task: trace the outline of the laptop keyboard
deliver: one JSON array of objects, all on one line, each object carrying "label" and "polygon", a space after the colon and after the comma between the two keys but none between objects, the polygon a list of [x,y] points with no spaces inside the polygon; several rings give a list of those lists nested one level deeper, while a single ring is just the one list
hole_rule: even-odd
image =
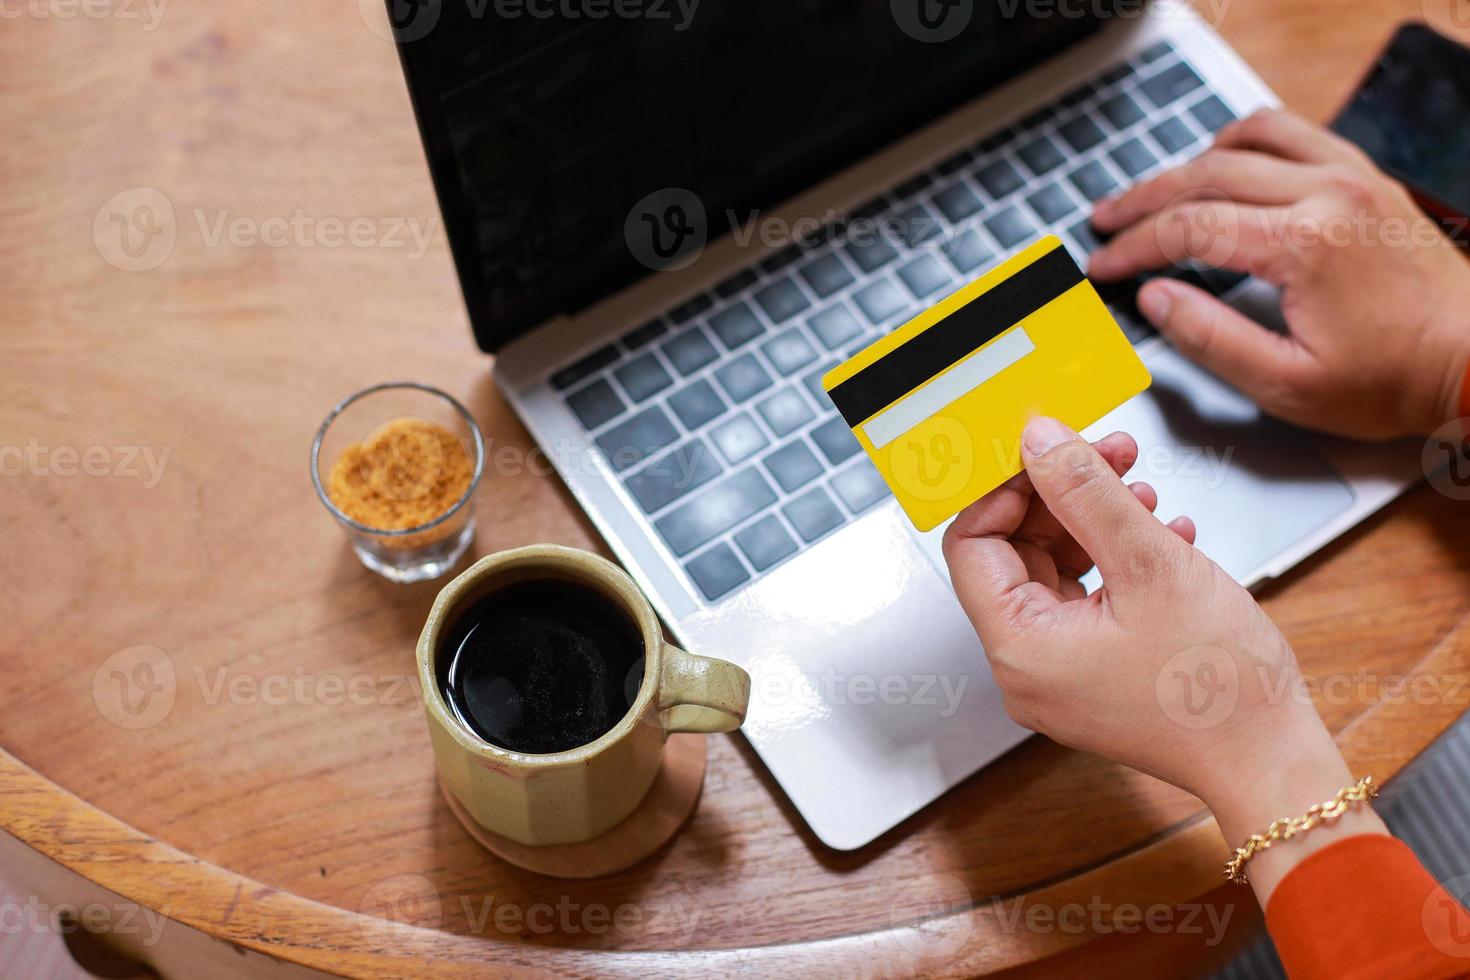
[{"label": "laptop keyboard", "polygon": [[[1099,245],[1089,225],[1090,202],[1197,153],[1236,115],[1167,41],[1105,72],[1050,104],[873,199],[806,246],[791,245],[556,372],[550,382],[611,464],[631,497],[707,601],[720,601],[887,498],[889,491],[820,387],[825,372],[1043,233],[1058,233],[1080,262]],[[1134,344],[1152,335],[1132,303],[1136,282],[1101,289],[1114,315]],[[1243,278],[1229,273],[1178,270],[1173,273],[1219,293]]]}]

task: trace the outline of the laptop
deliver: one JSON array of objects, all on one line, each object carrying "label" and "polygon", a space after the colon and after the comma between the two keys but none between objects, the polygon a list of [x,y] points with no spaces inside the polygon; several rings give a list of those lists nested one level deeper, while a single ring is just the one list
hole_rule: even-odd
[{"label": "laptop", "polygon": [[[1095,247],[1088,202],[1200,153],[1220,127],[1276,99],[1209,26],[1179,4],[991,4],[935,0],[511,5],[389,1],[390,16],[473,328],[501,388],[579,502],[686,649],[742,664],[754,680],[744,734],[817,838],[832,849],[856,849],[883,834],[1030,735],[1007,717],[977,637],[956,602],[939,548],[944,527],[921,534],[909,524],[818,383],[825,371],[1043,234],[1057,233],[1080,263]],[[1162,517],[1193,516],[1201,549],[1247,586],[1277,576],[1392,498],[1419,475],[1417,451],[1328,441],[1263,417],[1242,395],[1180,357],[1136,314],[1131,287],[1104,293],[1154,379],[1153,386],[1084,433],[1132,432],[1143,450],[1134,474],[1157,486]],[[1267,323],[1280,316],[1267,285],[1204,269],[1177,270]]]}]

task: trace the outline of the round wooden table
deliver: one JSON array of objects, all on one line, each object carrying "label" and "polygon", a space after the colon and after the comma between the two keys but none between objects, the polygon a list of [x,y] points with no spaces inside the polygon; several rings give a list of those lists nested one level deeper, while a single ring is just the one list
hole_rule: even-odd
[{"label": "round wooden table", "polygon": [[[207,960],[220,972],[467,975],[510,970],[621,974],[797,969],[823,974],[1050,972],[1084,956],[1091,972],[1190,974],[1227,947],[1207,928],[1126,929],[1126,907],[1182,903],[1231,910],[1230,937],[1255,921],[1250,894],[1217,887],[1225,844],[1196,799],[1149,778],[1036,737],[863,850],[840,854],[818,844],[741,738],[713,737],[703,804],[682,835],[648,862],[603,880],[562,881],[519,872],[485,853],[458,825],[438,793],[413,673],[413,644],[438,585],[394,586],[363,570],[311,491],[305,460],[315,425],[342,395],[380,379],[411,378],[444,387],[468,404],[492,444],[473,555],[541,540],[604,549],[499,394],[470,335],[394,51],[375,31],[378,0],[275,8],[202,1],[154,10],[139,2],[64,19],[57,3],[8,21],[0,39],[5,89],[26,94],[0,103],[7,148],[0,307],[0,446],[8,447],[0,504],[0,857],[8,871],[64,894],[168,916],[161,941],[149,944],[117,927],[100,935],[170,974]],[[1389,778],[1456,719],[1470,694],[1442,682],[1435,698],[1378,697],[1380,683],[1413,675],[1441,682],[1470,673],[1470,509],[1422,485],[1263,593],[1311,678],[1364,678],[1317,693],[1354,769]],[[1451,3],[1233,1],[1198,4],[1291,106],[1318,120],[1333,113],[1400,18],[1423,14],[1452,31]],[[119,253],[93,223],[111,197],[172,208],[176,233],[168,252]],[[332,240],[325,219],[366,220],[356,244]],[[1102,909],[1071,926],[1064,909]]]}]

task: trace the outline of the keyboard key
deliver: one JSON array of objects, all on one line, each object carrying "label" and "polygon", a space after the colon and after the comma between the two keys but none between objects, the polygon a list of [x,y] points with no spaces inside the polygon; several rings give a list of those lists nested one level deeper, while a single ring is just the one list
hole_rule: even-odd
[{"label": "keyboard key", "polygon": [[1157,275],[1167,276],[1180,282],[1186,282],[1198,289],[1210,289],[1204,280],[1204,273],[1199,269],[1187,266],[1171,266]]},{"label": "keyboard key", "polygon": [[840,302],[808,318],[807,323],[822,344],[829,350],[833,350],[860,334],[863,328],[856,316],[846,304]]},{"label": "keyboard key", "polygon": [[793,280],[783,277],[757,291],[754,297],[773,323],[779,324],[811,304]]},{"label": "keyboard key", "polygon": [[1056,104],[1063,108],[1073,108],[1085,101],[1093,92],[1090,83],[1075,88],[1056,100]]},{"label": "keyboard key", "polygon": [[716,359],[718,355],[716,348],[700,328],[692,327],[662,345],[662,350],[681,374],[687,376],[702,368]]},{"label": "keyboard key", "polygon": [[1057,115],[1057,106],[1053,104],[1048,104],[1034,111],[1022,119],[1017,128],[1024,130],[1032,130],[1042,125]]},{"label": "keyboard key", "polygon": [[723,299],[727,299],[743,291],[756,282],[758,277],[753,269],[745,269],[723,281],[715,287],[714,291],[717,296]]},{"label": "keyboard key", "polygon": [[842,513],[823,488],[817,485],[781,508],[783,512],[805,542],[812,542],[842,524],[844,519]]},{"label": "keyboard key", "polygon": [[862,460],[834,476],[829,483],[852,514],[857,514],[890,495],[890,491],[877,471],[868,460]]},{"label": "keyboard key", "polygon": [[1177,117],[1170,117],[1150,129],[1150,133],[1157,143],[1169,153],[1178,153],[1188,147],[1195,142],[1195,135],[1183,121]]},{"label": "keyboard key", "polygon": [[898,252],[887,239],[885,230],[875,224],[864,224],[860,231],[852,232],[845,248],[849,256],[864,273],[870,273],[890,262],[898,256]]},{"label": "keyboard key", "polygon": [[704,312],[712,307],[713,302],[708,295],[698,295],[669,311],[668,316],[673,323],[680,324],[687,322],[699,314]]},{"label": "keyboard key", "polygon": [[804,441],[797,439],[765,456],[762,462],[781,488],[787,493],[791,493],[815,479],[825,470]]},{"label": "keyboard key", "polygon": [[674,443],[679,436],[674,424],[657,405],[653,405],[609,429],[595,440],[616,471],[628,469],[650,455]]},{"label": "keyboard key", "polygon": [[1025,181],[1018,171],[1006,160],[998,160],[978,170],[975,175],[985,190],[993,199],[998,200],[1021,187]]},{"label": "keyboard key", "polygon": [[921,299],[937,291],[953,284],[953,278],[935,254],[931,252],[923,255],[898,268],[898,275],[915,297]]},{"label": "keyboard key", "polygon": [[800,249],[795,245],[790,245],[780,251],[762,260],[759,264],[761,269],[768,274],[776,272],[799,259],[802,254]]},{"label": "keyboard key", "polygon": [[704,379],[698,379],[668,397],[669,408],[673,411],[687,430],[693,431],[725,412],[726,405],[710,383]]},{"label": "keyboard key", "polygon": [[1128,93],[1121,92],[1102,102],[1100,107],[1103,114],[1116,130],[1123,130],[1144,118],[1145,113]]},{"label": "keyboard key", "polygon": [[1191,107],[1189,111],[1205,130],[1212,133],[1216,132],[1237,118],[1234,112],[1216,95],[1211,95]]},{"label": "keyboard key", "polygon": [[734,536],[735,542],[757,572],[767,570],[781,560],[796,552],[797,544],[776,516],[772,514],[743,529]]},{"label": "keyboard key", "polygon": [[718,476],[722,470],[712,450],[701,439],[694,439],[662,455],[637,472],[625,478],[624,483],[645,512],[650,515]]},{"label": "keyboard key", "polygon": [[1110,307],[1110,312],[1130,342],[1135,345],[1155,333],[1151,326],[1147,323],[1137,311],[1136,305],[1130,305],[1126,307]]},{"label": "keyboard key", "polygon": [[1160,272],[1159,275],[1166,276],[1182,281],[1216,295],[1221,295],[1248,277],[1244,274],[1229,270],[1188,266],[1173,266]]},{"label": "keyboard key", "polygon": [[1142,93],[1154,106],[1162,108],[1204,84],[1202,80],[1188,64],[1180,62],[1158,73],[1142,82],[1139,88]]},{"label": "keyboard key", "polygon": [[927,173],[920,173],[898,185],[894,190],[893,196],[900,200],[910,197],[929,186],[932,182],[932,178]]},{"label": "keyboard key", "polygon": [[1099,84],[1105,86],[1115,85],[1133,73],[1133,67],[1125,62],[1111,68],[1100,76],[1098,80]]},{"label": "keyboard key", "polygon": [[836,410],[830,398],[822,387],[822,377],[840,362],[836,360],[830,360],[802,376],[802,382],[812,396],[820,411],[824,413]]},{"label": "keyboard key", "polygon": [[861,450],[861,445],[841,417],[834,417],[813,430],[810,435],[818,448],[831,464],[835,465],[842,462]]},{"label": "keyboard key", "polygon": [[1228,269],[1214,268],[1205,268],[1198,272],[1203,288],[1215,295],[1222,295],[1249,277],[1247,274]]},{"label": "keyboard key", "polygon": [[1068,229],[1068,233],[1084,255],[1089,255],[1098,248],[1100,244],[1088,218],[1074,225]]},{"label": "keyboard key", "polygon": [[711,438],[729,463],[736,464],[765,448],[769,444],[767,439],[758,426],[747,414],[741,413],[718,425],[711,431]]},{"label": "keyboard key", "polygon": [[777,438],[782,438],[804,425],[815,417],[814,411],[796,387],[787,387],[757,403],[757,409]]},{"label": "keyboard key", "polygon": [[1094,160],[1070,174],[1068,178],[1088,202],[1095,201],[1107,195],[1118,188],[1118,183],[1098,160]]},{"label": "keyboard key", "polygon": [[550,382],[555,389],[563,391],[596,373],[616,361],[620,356],[615,347],[606,345],[551,375]]},{"label": "keyboard key", "polygon": [[1160,41],[1146,49],[1138,56],[1137,60],[1141,63],[1150,63],[1159,59],[1172,52],[1173,48],[1172,44],[1167,41]]},{"label": "keyboard key", "polygon": [[1136,178],[1158,163],[1157,157],[1145,146],[1141,140],[1135,137],[1109,151],[1110,156],[1128,177]]},{"label": "keyboard key", "polygon": [[889,209],[891,203],[885,195],[880,195],[854,208],[848,212],[848,218],[852,221],[866,221],[874,218]]},{"label": "keyboard key", "polygon": [[920,204],[915,204],[894,215],[892,225],[901,241],[911,249],[916,247],[938,234],[941,230],[939,220]]},{"label": "keyboard key", "polygon": [[712,601],[721,597],[749,579],[749,574],[729,546],[721,543],[686,563],[685,568],[707,600]]},{"label": "keyboard key", "polygon": [[873,325],[879,325],[907,307],[908,300],[895,284],[885,278],[876,281],[854,293],[853,298],[863,313]]},{"label": "keyboard key", "polygon": [[1155,333],[1137,308],[1136,297],[1143,279],[1135,278],[1128,280],[1097,284],[1097,291],[1107,305],[1110,312],[1130,341],[1135,344]]},{"label": "keyboard key", "polygon": [[957,183],[933,196],[931,200],[951,224],[958,223],[981,208],[982,202],[971,188],[962,182]]},{"label": "keyboard key", "polygon": [[1046,224],[1055,224],[1075,210],[1077,205],[1059,183],[1054,182],[1028,196],[1026,200],[1028,204]]},{"label": "keyboard key", "polygon": [[585,428],[593,430],[621,413],[626,407],[623,401],[606,379],[599,379],[566,397],[567,404]]},{"label": "keyboard key", "polygon": [[993,253],[974,230],[969,230],[945,243],[940,248],[961,273],[969,273],[978,268],[993,257]]},{"label": "keyboard key", "polygon": [[714,331],[726,348],[732,350],[751,340],[763,332],[764,328],[754,310],[744,302],[737,302],[727,308],[706,318],[706,322]]},{"label": "keyboard key", "polygon": [[655,527],[675,554],[682,557],[724,532],[775,503],[776,495],[763,476],[752,466],[700,491],[655,522]]},{"label": "keyboard key", "polygon": [[790,375],[808,364],[816,358],[816,351],[797,328],[793,327],[764,343],[762,349],[777,371],[784,375]]},{"label": "keyboard key", "polygon": [[961,170],[974,160],[974,154],[968,150],[962,150],[936,165],[935,169],[941,176],[949,176]]},{"label": "keyboard key", "polygon": [[1011,249],[1035,236],[1036,231],[1018,208],[1011,206],[984,221],[985,227],[1004,249]]},{"label": "keyboard key", "polygon": [[667,332],[667,325],[661,320],[654,320],[626,334],[622,339],[624,346],[630,350],[635,350],[645,345]]},{"label": "keyboard key", "polygon": [[801,267],[798,272],[820,299],[824,298],[840,290],[853,282],[855,278],[837,252],[829,252]]},{"label": "keyboard key", "polygon": [[1105,135],[1102,130],[1089,116],[1083,115],[1075,118],[1060,126],[1059,132],[1068,145],[1076,152],[1081,153],[1104,141]]},{"label": "keyboard key", "polygon": [[1050,138],[1042,135],[1019,149],[1018,154],[1030,171],[1040,177],[1065,162],[1065,158],[1062,152]]},{"label": "keyboard key", "polygon": [[758,392],[770,386],[772,382],[770,375],[754,356],[747,353],[717,368],[714,373],[717,380],[731,400],[737,403],[743,402]]},{"label": "keyboard key", "polygon": [[640,402],[672,384],[673,380],[653,353],[646,353],[615,368],[613,374],[634,402]]},{"label": "keyboard key", "polygon": [[993,153],[1016,138],[1016,131],[1012,129],[1000,129],[1000,131],[994,132],[975,144],[975,153]]},{"label": "keyboard key", "polygon": [[804,235],[798,239],[804,249],[810,250],[821,244],[834,241],[840,241],[845,235],[847,228],[847,218],[840,216],[836,216],[817,230]]}]

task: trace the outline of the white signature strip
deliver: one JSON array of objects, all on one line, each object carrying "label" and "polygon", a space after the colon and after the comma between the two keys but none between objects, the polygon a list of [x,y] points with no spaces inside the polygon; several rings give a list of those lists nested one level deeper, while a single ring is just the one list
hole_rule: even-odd
[{"label": "white signature strip", "polygon": [[863,423],[861,427],[875,449],[883,447],[959,398],[978,387],[1035,350],[1035,344],[1022,328],[1014,328]]}]

